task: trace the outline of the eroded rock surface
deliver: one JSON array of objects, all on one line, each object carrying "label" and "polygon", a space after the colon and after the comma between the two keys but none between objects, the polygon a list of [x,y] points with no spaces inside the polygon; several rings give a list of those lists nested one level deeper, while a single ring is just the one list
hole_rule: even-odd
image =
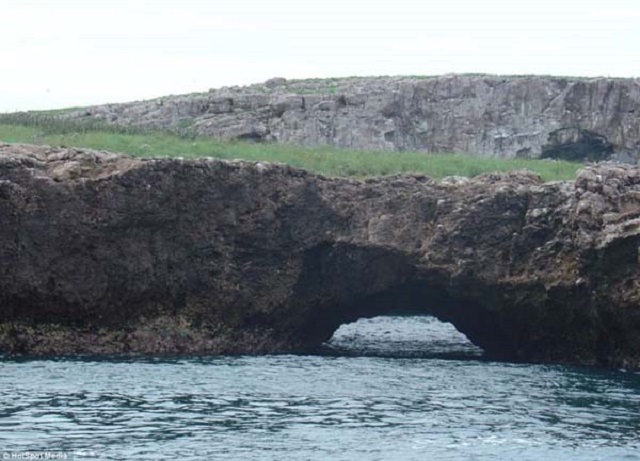
[{"label": "eroded rock surface", "polygon": [[399,176],[362,181],[329,179],[283,165],[212,160],[142,160],[102,152],[0,144],[0,352],[34,354],[88,353],[93,354],[150,353],[183,354],[257,353],[299,351],[320,345],[343,323],[400,309],[433,315],[450,322],[495,358],[640,368],[640,168],[605,163],[583,169],[575,182],[544,183],[527,171],[482,176],[472,179],[452,178],[438,182],[422,176]]},{"label": "eroded rock surface", "polygon": [[448,75],[428,78],[405,77],[356,78],[288,81],[284,79],[273,79],[263,84],[212,90],[208,93],[166,97],[148,101],[91,107],[71,112],[65,116],[80,119],[96,119],[127,126],[155,127],[221,138],[288,143],[310,146],[329,145],[350,148],[385,150],[418,150],[434,152],[462,152],[485,157],[554,157],[599,160],[610,158],[636,163],[640,156],[640,79],[587,79],[551,77],[507,77],[480,75]]}]

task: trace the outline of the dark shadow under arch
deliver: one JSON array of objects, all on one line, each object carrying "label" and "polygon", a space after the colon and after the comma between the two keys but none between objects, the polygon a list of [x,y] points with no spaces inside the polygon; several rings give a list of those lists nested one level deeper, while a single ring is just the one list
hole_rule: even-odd
[{"label": "dark shadow under arch", "polygon": [[329,339],[342,324],[354,322],[359,319],[396,314],[433,316],[441,321],[450,323],[474,344],[484,350],[487,357],[504,360],[515,360],[517,356],[512,349],[509,335],[497,316],[490,310],[473,300],[453,297],[441,288],[431,286],[427,281],[414,280],[378,293],[359,298],[347,303],[322,309],[310,318],[308,323],[300,328],[301,335],[311,341],[313,345],[317,345]]}]

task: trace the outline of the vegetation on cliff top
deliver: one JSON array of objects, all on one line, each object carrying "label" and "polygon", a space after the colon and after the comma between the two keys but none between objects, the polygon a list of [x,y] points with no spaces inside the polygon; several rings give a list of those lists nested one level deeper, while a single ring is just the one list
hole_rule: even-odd
[{"label": "vegetation on cliff top", "polygon": [[179,134],[102,124],[98,122],[83,123],[62,119],[46,113],[0,115],[0,141],[12,143],[26,143],[85,148],[120,152],[143,157],[202,157],[207,156],[225,159],[280,162],[329,176],[365,177],[405,173],[417,173],[436,178],[455,175],[472,177],[485,172],[514,170],[526,168],[536,172],[546,181],[573,179],[580,164],[561,161],[526,159],[488,159],[459,154],[429,154],[422,152],[384,152],[353,150],[325,147],[308,148],[290,145],[225,141],[193,136],[188,133]]}]

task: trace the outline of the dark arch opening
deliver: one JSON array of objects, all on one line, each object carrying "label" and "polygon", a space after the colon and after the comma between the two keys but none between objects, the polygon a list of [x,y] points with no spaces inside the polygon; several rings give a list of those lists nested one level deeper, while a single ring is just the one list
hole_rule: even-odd
[{"label": "dark arch opening", "polygon": [[501,360],[517,360],[521,359],[519,322],[511,316],[512,311],[499,302],[495,286],[487,285],[484,280],[469,272],[456,274],[455,278],[444,272],[420,270],[419,262],[411,256],[385,247],[355,245],[349,242],[322,244],[308,250],[303,257],[302,270],[290,295],[288,306],[275,315],[255,314],[249,320],[253,325],[268,326],[278,338],[291,345],[290,351],[315,352],[344,324],[352,323],[360,319],[396,314],[434,317],[441,321],[450,323],[474,344],[485,351],[485,358]]},{"label": "dark arch opening", "polygon": [[497,314],[475,300],[455,297],[442,288],[423,280],[413,280],[381,292],[357,298],[342,304],[319,308],[299,330],[306,343],[317,346],[328,341],[341,326],[355,322],[359,319],[393,315],[434,317],[442,322],[450,323],[472,343],[483,350],[487,358],[503,360],[516,360],[516,355],[511,344],[511,338]]}]

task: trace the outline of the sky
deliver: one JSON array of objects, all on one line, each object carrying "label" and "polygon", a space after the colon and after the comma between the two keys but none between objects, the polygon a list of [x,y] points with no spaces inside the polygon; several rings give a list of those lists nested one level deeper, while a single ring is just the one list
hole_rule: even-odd
[{"label": "sky", "polygon": [[279,0],[269,1],[247,0],[96,0],[70,1],[0,0],[0,112],[46,109],[135,100],[261,82],[276,76],[289,79],[381,75],[435,75],[466,72],[584,76],[640,77],[640,0],[435,0]]}]

